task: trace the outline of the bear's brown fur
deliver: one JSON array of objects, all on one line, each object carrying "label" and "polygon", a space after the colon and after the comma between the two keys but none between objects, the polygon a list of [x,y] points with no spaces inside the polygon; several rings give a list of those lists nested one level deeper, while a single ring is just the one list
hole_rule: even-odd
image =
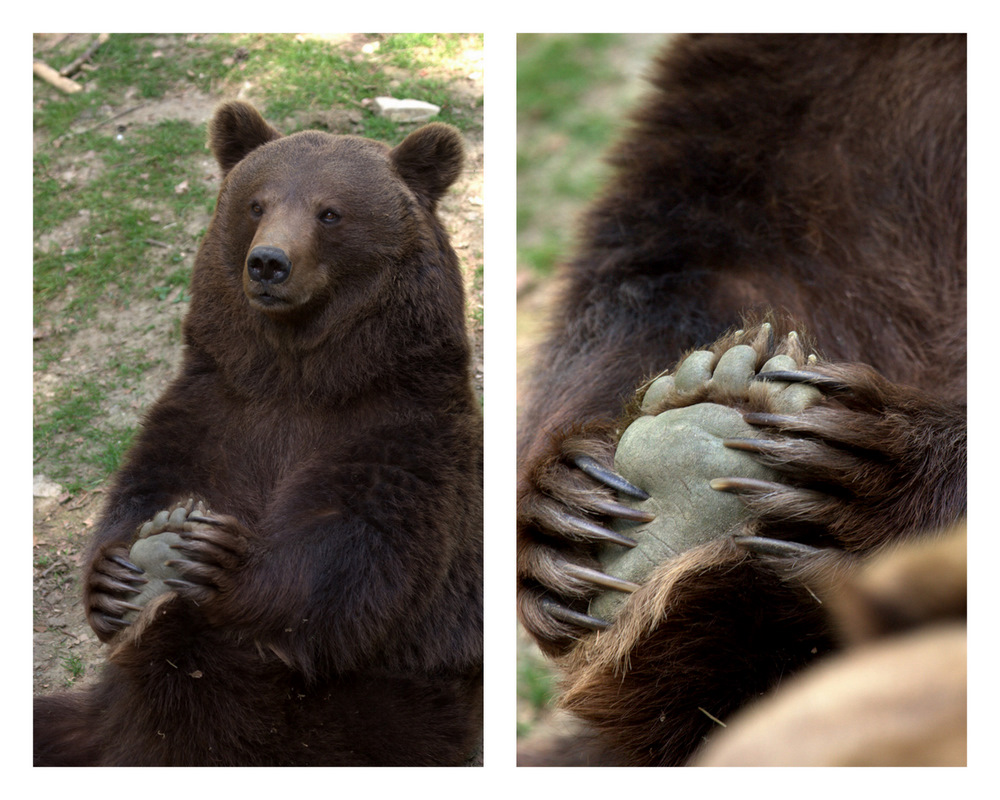
[{"label": "bear's brown fur", "polygon": [[[708,36],[680,38],[659,60],[653,80],[656,91],[610,158],[617,174],[584,220],[582,250],[565,272],[563,290],[520,423],[518,522],[519,613],[524,626],[568,670],[565,704],[592,725],[612,763],[684,764],[722,719],[838,643],[811,590],[818,581],[837,583],[858,557],[959,520],[965,509],[966,240],[965,229],[965,39],[961,36]],[[816,551],[768,549],[727,535],[666,562],[631,599],[610,629],[588,616],[588,600],[600,590],[595,553],[611,518],[625,516],[611,489],[580,468],[583,455],[610,467],[624,406],[638,384],[688,352],[771,308],[777,332],[808,331],[824,358],[794,378],[819,384],[825,401],[796,414],[779,416],[730,398],[761,431],[753,450],[781,473],[781,487],[740,486],[751,517],[740,533],[803,544]],[[732,336],[712,347],[717,356],[733,342]]]},{"label": "bear's brown fur", "polygon": [[[35,761],[51,765],[410,765],[463,763],[480,736],[482,682],[482,426],[470,379],[462,277],[434,208],[461,170],[464,143],[456,130],[436,123],[417,130],[394,149],[370,140],[310,131],[282,137],[245,103],[220,106],[211,124],[210,145],[224,173],[215,214],[195,262],[182,371],[151,411],[117,478],[92,545],[85,575],[85,604],[92,627],[112,648],[101,682],[89,690],[35,699]],[[123,618],[144,579],[128,556],[139,525],[182,503],[191,514],[167,526],[184,539],[170,565],[178,576],[128,624]]]},{"label": "bear's brown fur", "polygon": [[960,523],[941,537],[909,542],[878,555],[827,597],[838,634],[847,647],[843,652],[819,662],[735,717],[693,762],[701,766],[965,766],[967,745],[966,525]]}]

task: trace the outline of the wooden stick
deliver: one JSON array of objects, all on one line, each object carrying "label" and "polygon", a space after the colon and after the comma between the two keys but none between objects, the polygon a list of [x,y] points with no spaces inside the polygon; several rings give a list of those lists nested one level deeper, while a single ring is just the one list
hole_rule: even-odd
[{"label": "wooden stick", "polygon": [[57,71],[41,61],[37,60],[33,62],[33,73],[65,93],[74,93],[79,91],[83,88],[73,81],[60,75]]},{"label": "wooden stick", "polygon": [[102,32],[84,53],[68,65],[62,68],[58,73],[64,77],[69,77],[77,72],[82,65],[91,58],[98,48],[106,42],[109,38],[109,34]]}]

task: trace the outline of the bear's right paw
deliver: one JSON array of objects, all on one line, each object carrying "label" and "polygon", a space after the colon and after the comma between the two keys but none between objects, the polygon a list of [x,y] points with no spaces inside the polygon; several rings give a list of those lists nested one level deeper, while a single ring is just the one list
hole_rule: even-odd
[{"label": "bear's right paw", "polygon": [[616,533],[607,523],[614,519],[649,521],[648,513],[630,508],[618,500],[618,494],[643,500],[646,495],[610,468],[612,437],[602,430],[578,431],[552,442],[552,453],[539,460],[518,492],[518,605],[521,622],[547,652],[556,653],[566,650],[583,634],[606,627],[606,623],[585,613],[589,597],[604,588],[628,593],[638,587],[604,573],[592,555],[599,544],[606,542],[628,548],[636,544],[629,537]]},{"label": "bear's right paw", "polygon": [[86,579],[85,587],[87,616],[89,624],[102,641],[106,641],[131,623],[124,618],[141,610],[142,606],[134,602],[149,582],[144,569],[131,561],[128,546],[122,543],[114,543],[101,549],[92,564]]}]

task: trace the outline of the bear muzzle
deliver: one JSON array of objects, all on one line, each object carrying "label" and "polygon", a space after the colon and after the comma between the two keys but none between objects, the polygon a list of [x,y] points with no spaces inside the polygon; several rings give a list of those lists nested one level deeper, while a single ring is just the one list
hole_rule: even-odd
[{"label": "bear muzzle", "polygon": [[246,261],[246,268],[249,279],[253,282],[267,285],[280,284],[288,278],[291,272],[292,264],[285,251],[277,247],[266,245],[253,247]]},{"label": "bear muzzle", "polygon": [[294,306],[298,304],[293,295],[292,288],[288,280],[291,274],[292,261],[284,249],[271,245],[259,245],[252,248],[246,260],[243,281],[244,292],[251,303],[266,311],[272,312],[280,310],[290,305]]}]

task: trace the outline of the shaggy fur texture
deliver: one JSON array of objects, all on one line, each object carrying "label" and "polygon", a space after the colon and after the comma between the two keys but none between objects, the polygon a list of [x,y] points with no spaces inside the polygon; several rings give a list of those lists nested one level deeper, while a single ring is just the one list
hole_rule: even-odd
[{"label": "shaggy fur texture", "polygon": [[[112,647],[103,678],[94,689],[35,700],[35,757],[38,764],[161,765],[458,764],[475,745],[481,723],[482,627],[482,420],[471,388],[462,281],[458,263],[435,212],[435,203],[460,172],[464,149],[458,132],[440,124],[419,129],[394,149],[368,140],[307,131],[284,138],[246,104],[221,106],[211,125],[211,147],[225,174],[213,219],[195,263],[182,371],[152,410],[112,489],[89,554],[84,600],[92,627]],[[176,527],[184,539],[173,563],[180,576],[128,626],[122,618],[143,579],[127,561],[139,525],[192,497],[208,510]]]},{"label": "shaggy fur texture", "polygon": [[[814,587],[839,582],[857,558],[960,519],[965,509],[966,280],[965,189],[965,39],[958,36],[709,36],[679,39],[659,60],[653,79],[655,93],[610,158],[617,174],[582,222],[583,247],[565,272],[563,290],[520,423],[518,521],[519,613],[526,628],[567,670],[566,705],[593,725],[611,761],[634,764],[684,764],[717,723],[836,645],[831,621],[817,606]],[[750,516],[742,533],[803,543],[819,552],[794,559],[751,550],[724,536],[659,567],[608,631],[596,634],[574,620],[598,589],[578,567],[599,568],[594,556],[600,531],[616,512],[613,492],[575,466],[582,453],[610,467],[617,435],[636,411],[623,411],[638,384],[729,329],[751,325],[769,313],[775,340],[754,338],[762,362],[793,327],[816,343],[821,360],[801,367],[819,376],[824,402],[795,415],[775,415],[748,396],[712,399],[739,408],[761,430],[757,454],[782,473],[777,489],[744,492]],[[734,343],[733,334],[711,347],[717,356]]]},{"label": "shaggy fur texture", "polygon": [[829,594],[831,615],[845,650],[807,670],[743,712],[698,755],[695,764],[703,766],[860,766],[965,766],[967,743],[966,531],[963,523],[937,537],[909,543],[880,554]]}]

